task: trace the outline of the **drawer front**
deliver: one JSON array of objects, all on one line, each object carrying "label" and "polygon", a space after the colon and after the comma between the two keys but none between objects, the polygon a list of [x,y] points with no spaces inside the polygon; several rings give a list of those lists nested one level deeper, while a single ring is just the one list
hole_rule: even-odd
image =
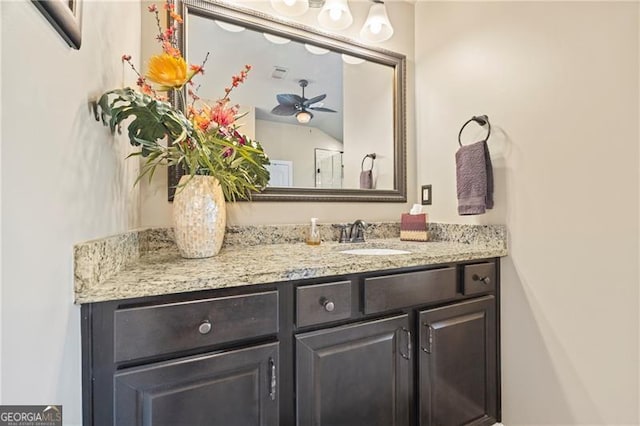
[{"label": "drawer front", "polygon": [[296,290],[296,315],[298,327],[302,327],[317,324],[343,319],[350,318],[352,313],[352,301],[351,296],[352,292],[351,281],[344,281],[330,283],[298,287]]},{"label": "drawer front", "polygon": [[466,295],[490,292],[495,291],[495,283],[496,279],[495,274],[495,263],[487,263],[468,265],[464,265],[464,276],[463,293]]},{"label": "drawer front", "polygon": [[261,293],[142,307],[117,310],[115,314],[115,361],[119,362],[187,350],[205,346],[257,337],[278,332],[278,295],[276,291]]},{"label": "drawer front", "polygon": [[370,278],[365,279],[364,292],[364,310],[365,314],[375,313],[454,298],[456,294],[456,268],[451,268],[440,269]]}]

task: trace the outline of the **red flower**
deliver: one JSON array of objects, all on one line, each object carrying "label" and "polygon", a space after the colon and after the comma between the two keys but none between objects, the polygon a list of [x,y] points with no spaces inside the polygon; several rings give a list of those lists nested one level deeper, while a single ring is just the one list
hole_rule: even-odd
[{"label": "red flower", "polygon": [[125,54],[122,55],[122,60],[123,62],[127,61],[127,62],[131,60],[131,55]]},{"label": "red flower", "polygon": [[229,147],[227,147],[223,152],[222,154],[223,158],[226,158],[232,155],[233,155],[234,151],[233,148]]},{"label": "red flower", "polygon": [[157,11],[157,7],[156,4],[152,4],[148,6],[148,11],[151,12],[155,12]]}]

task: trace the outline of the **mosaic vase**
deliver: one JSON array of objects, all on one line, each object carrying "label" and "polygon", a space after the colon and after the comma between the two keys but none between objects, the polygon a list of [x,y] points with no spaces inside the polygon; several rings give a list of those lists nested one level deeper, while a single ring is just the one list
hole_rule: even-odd
[{"label": "mosaic vase", "polygon": [[215,256],[220,250],[223,242],[226,224],[226,209],[223,191],[217,179],[210,176],[195,176],[191,177],[187,175],[181,177],[173,202],[173,220],[176,244],[182,256],[186,258],[203,258]]}]

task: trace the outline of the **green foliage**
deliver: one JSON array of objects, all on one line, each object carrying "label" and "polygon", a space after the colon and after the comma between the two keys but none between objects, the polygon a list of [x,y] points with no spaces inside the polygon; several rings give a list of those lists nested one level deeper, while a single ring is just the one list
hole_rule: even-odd
[{"label": "green foliage", "polygon": [[[102,122],[114,132],[121,132],[121,127],[124,121],[130,119],[127,128],[129,140],[132,146],[140,147],[139,151],[132,153],[130,157],[141,156],[145,158],[138,180],[147,175],[151,179],[158,165],[180,167],[190,175],[200,174],[213,176],[218,179],[227,200],[245,199],[251,197],[251,192],[256,192],[265,188],[269,180],[269,173],[264,166],[270,163],[260,144],[239,134],[235,128],[225,129],[220,128],[206,132],[194,127],[181,111],[177,110],[170,104],[129,88],[111,90],[103,94],[98,102]],[[162,142],[166,139],[170,142],[166,147]]]}]

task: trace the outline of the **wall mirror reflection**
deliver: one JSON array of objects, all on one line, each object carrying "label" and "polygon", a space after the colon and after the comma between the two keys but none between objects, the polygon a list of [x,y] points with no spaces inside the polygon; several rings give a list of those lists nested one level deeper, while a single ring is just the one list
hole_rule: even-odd
[{"label": "wall mirror reflection", "polygon": [[[188,0],[178,3],[185,21],[179,39],[188,62],[196,63],[210,53],[204,75],[199,78],[198,95],[205,100],[216,100],[230,83],[230,76],[237,74],[247,63],[252,66],[249,77],[232,95],[232,99],[246,114],[240,121],[243,133],[261,142],[271,161],[269,186],[263,193],[252,196],[256,200],[406,201],[404,105],[404,56],[390,52],[368,48],[345,39],[330,37],[305,26],[289,24],[260,13],[220,3]],[[367,171],[362,168],[363,160],[373,152],[376,156],[375,162],[367,162]],[[369,184],[363,185],[362,172],[368,172],[371,177]]]}]

